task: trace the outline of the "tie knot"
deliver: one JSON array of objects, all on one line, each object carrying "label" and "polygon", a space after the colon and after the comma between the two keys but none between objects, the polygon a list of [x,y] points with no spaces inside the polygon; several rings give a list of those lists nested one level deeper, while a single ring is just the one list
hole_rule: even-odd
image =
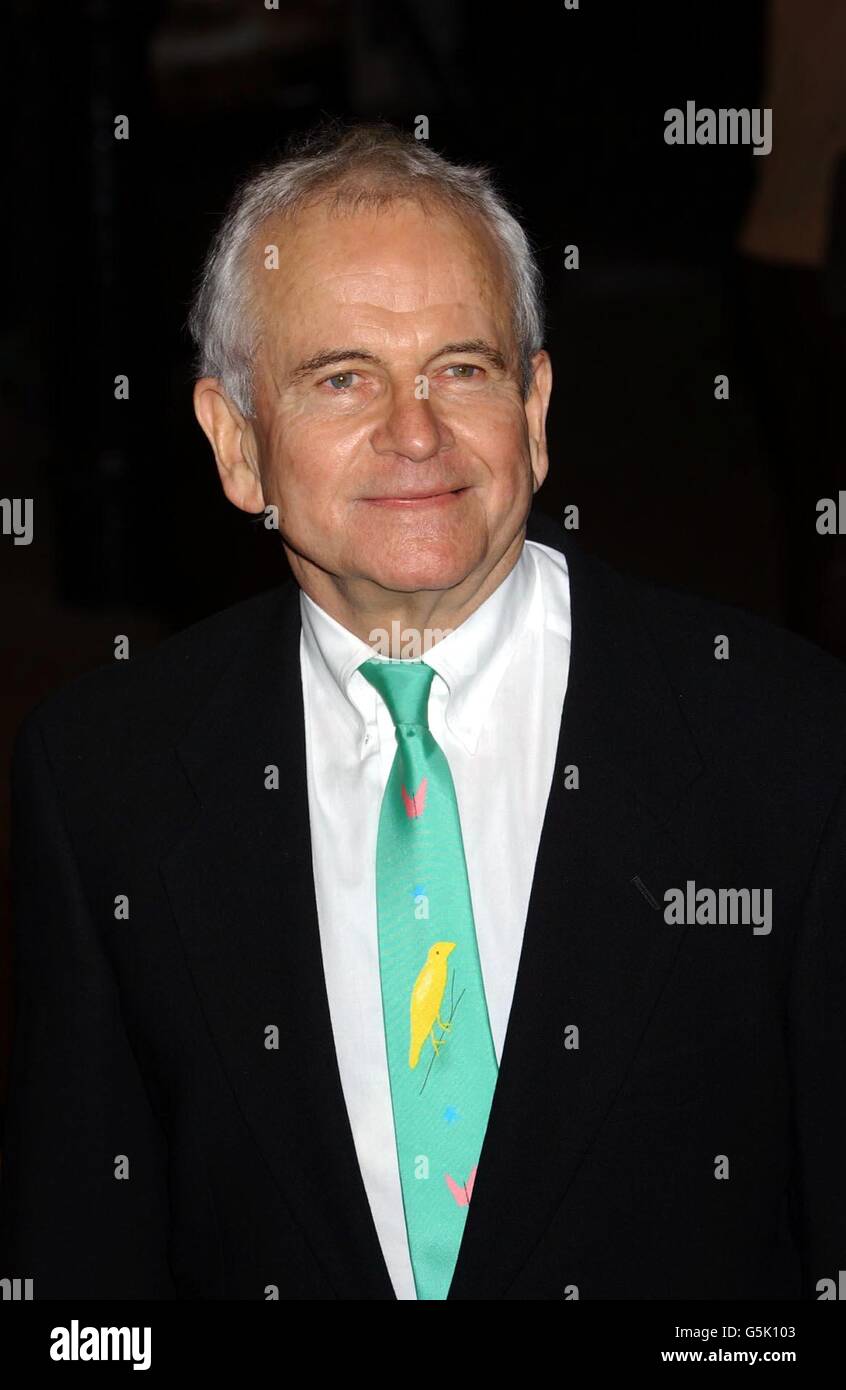
[{"label": "tie knot", "polygon": [[392,660],[373,658],[364,662],[358,669],[364,677],[381,695],[397,728],[403,725],[418,725],[428,729],[428,704],[430,689],[435,672],[433,667],[422,661]]}]

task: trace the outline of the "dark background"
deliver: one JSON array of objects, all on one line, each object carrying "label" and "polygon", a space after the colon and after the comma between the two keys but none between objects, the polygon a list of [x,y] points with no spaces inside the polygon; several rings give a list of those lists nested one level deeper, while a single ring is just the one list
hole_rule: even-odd
[{"label": "dark background", "polygon": [[[287,568],[279,538],[228,505],[191,407],[192,349],[183,325],[201,257],[235,182],[321,115],[391,119],[408,128],[425,113],[432,146],[450,158],[492,165],[539,252],[547,289],[547,339],[556,377],[550,419],[551,470],[538,504],[561,519],[566,504],[579,505],[581,542],[623,568],[755,610],[846,657],[846,570],[843,539],[815,535],[815,501],[846,487],[842,457],[846,306],[846,163],[833,159],[824,249],[808,253],[802,151],[784,175],[788,226],[772,244],[759,232],[752,252],[743,242],[766,159],[743,147],[674,147],[664,144],[664,110],[670,106],[749,107],[767,104],[769,11],[760,3],[645,5],[585,1],[499,8],[453,0],[304,0],[267,11],[260,0],[181,0],[133,5],[93,0],[75,7],[13,4],[7,12],[2,81],[6,208],[0,262],[8,273],[0,314],[2,496],[34,498],[35,537],[27,547],[0,536],[4,663],[0,719],[0,760],[6,765],[15,729],[28,709],[57,685],[111,659],[115,634],[126,633],[135,654],[185,624],[278,581]],[[0,1096],[10,1040],[8,913],[0,925]],[[773,141],[806,97],[807,69],[773,108]],[[729,374],[730,400],[714,400],[714,376]],[[116,374],[130,376],[130,400],[114,401]],[[130,140],[112,138],[116,114],[129,116]],[[579,245],[580,270],[564,269],[564,246]],[[795,5],[815,25],[831,5]],[[0,843],[7,845],[6,791],[0,804]],[[797,136],[816,149],[812,115]]]}]

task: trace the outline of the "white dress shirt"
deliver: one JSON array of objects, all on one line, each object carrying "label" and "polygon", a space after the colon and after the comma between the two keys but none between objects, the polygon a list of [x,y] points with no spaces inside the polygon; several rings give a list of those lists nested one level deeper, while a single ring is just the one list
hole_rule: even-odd
[{"label": "white dress shirt", "polygon": [[[554,767],[569,667],[571,628],[569,578],[564,554],[537,542],[525,541],[519,560],[498,587],[464,622],[420,655],[435,671],[428,708],[429,728],[448,760],[456,791],[488,1011],[497,1061],[501,1058],[514,989],[536,859]],[[398,1299],[415,1299],[396,1149],[380,988],[376,895],[376,842],[381,803],[396,750],[395,727],[383,699],[356,668],[375,651],[301,592],[301,668],[304,697],[308,793],[315,887],[323,963],[339,1072],[362,1177],[386,1264]]]}]

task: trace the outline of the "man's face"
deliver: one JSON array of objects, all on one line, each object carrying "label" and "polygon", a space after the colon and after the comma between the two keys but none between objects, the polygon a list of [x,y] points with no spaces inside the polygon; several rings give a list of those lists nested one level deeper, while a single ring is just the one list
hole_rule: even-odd
[{"label": "man's face", "polygon": [[474,232],[449,214],[428,214],[405,200],[381,210],[331,216],[319,205],[285,226],[267,225],[259,240],[280,245],[280,269],[257,271],[264,331],[256,363],[256,416],[251,435],[264,505],[277,506],[280,530],[296,572],[298,555],[344,582],[368,580],[388,591],[442,590],[484,579],[519,533],[547,467],[543,428],[550,381],[547,355],[529,404],[522,400],[502,263],[484,228]]}]

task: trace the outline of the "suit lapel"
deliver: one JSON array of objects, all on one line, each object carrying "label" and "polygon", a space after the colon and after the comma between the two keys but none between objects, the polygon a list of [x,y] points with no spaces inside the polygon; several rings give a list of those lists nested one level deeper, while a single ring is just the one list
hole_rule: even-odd
[{"label": "suit lapel", "polygon": [[[565,551],[570,571],[573,629],[570,673],[552,785],[537,860],[517,980],[492,1111],[449,1298],[519,1297],[519,1274],[559,1210],[623,1077],[684,933],[669,927],[632,880],[635,876],[659,903],[665,887],[690,877],[691,861],[665,828],[673,807],[700,770],[699,759],[621,578],[581,552],[553,521],[533,512],[527,536]],[[340,1082],[322,964],[309,830],[297,588],[291,581],[278,590],[181,742],[178,754],[186,779],[186,832],[162,862],[162,873],[210,1032],[240,1109],[317,1266],[339,1299],[394,1299],[361,1175]],[[280,1028],[279,1051],[265,1049],[265,1028]],[[565,1049],[565,1028],[579,1027],[579,1050]],[[279,790],[265,789],[265,768],[279,768]],[[579,790],[565,789],[566,768],[579,768]]]}]

